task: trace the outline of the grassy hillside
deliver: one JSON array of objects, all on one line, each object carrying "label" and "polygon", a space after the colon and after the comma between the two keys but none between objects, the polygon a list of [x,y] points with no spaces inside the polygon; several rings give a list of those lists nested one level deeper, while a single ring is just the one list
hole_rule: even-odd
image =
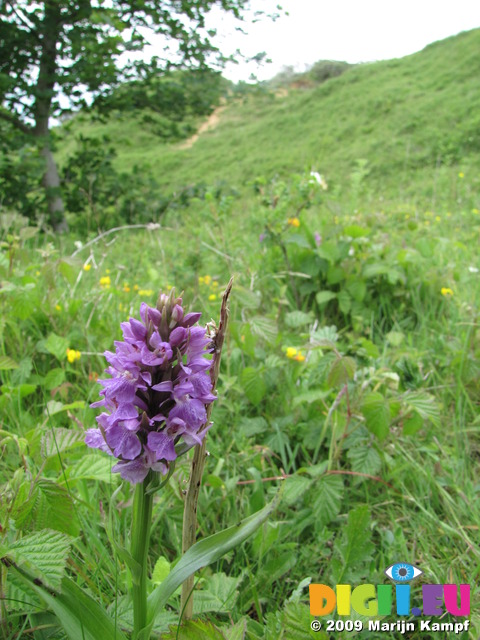
[{"label": "grassy hillside", "polygon": [[[412,582],[411,606],[421,607],[424,584],[471,584],[469,630],[444,630],[443,639],[477,640],[480,636],[479,548],[480,406],[480,235],[478,105],[479,30],[431,46],[405,59],[356,67],[321,85],[276,95],[259,86],[229,100],[213,128],[204,131],[189,149],[181,141],[168,144],[150,134],[142,120],[112,118],[105,126],[74,119],[59,150],[64,160],[73,151],[76,134],[97,135],[101,141],[81,150],[92,163],[87,205],[71,215],[73,233],[59,237],[26,223],[14,210],[0,216],[0,394],[2,461],[0,468],[0,576],[2,637],[63,640],[61,601],[42,588],[56,587],[65,575],[94,599],[132,640],[132,586],[139,571],[129,553],[133,488],[111,469],[117,458],[84,446],[85,430],[95,426],[99,410],[93,407],[106,364],[104,355],[121,337],[120,323],[138,315],[142,301],[154,307],[159,293],[182,289],[185,309],[202,312],[202,322],[218,318],[223,288],[234,275],[229,322],[207,444],[208,456],[198,502],[198,538],[203,540],[263,508],[283,485],[282,502],[250,539],[196,574],[193,627],[181,625],[181,599],[174,593],[158,620],[151,640],[196,638],[216,640],[403,639],[401,627],[388,633],[368,629],[369,616],[362,607],[348,616],[324,615],[320,634],[312,631],[308,584],[392,584],[384,571],[394,563],[412,564],[424,573]],[[154,497],[147,592],[166,575],[182,551],[183,494],[190,469],[190,454],[178,458],[173,475]],[[397,616],[395,589],[391,611],[381,621],[414,623],[411,640],[441,637],[422,629],[420,622],[463,623],[465,615]],[[161,209],[149,180],[170,192],[195,184]],[[82,603],[80,614],[90,626],[86,639],[106,640],[103,633]],[[102,194],[109,181],[124,188],[121,199]],[[118,156],[109,156],[103,135],[111,136]],[[135,215],[128,216],[130,190],[136,190]],[[328,188],[311,173],[312,167],[326,176]],[[164,434],[164,425],[153,419],[148,425]],[[109,160],[132,176],[118,175]],[[97,158],[105,164],[95,176]],[[75,174],[69,186],[81,187]]]},{"label": "grassy hillside", "polygon": [[259,175],[270,177],[314,167],[326,175],[330,182],[345,187],[358,160],[366,159],[370,170],[369,181],[373,188],[394,189],[393,196],[432,195],[434,188],[433,174],[437,179],[446,166],[459,165],[463,169],[478,166],[480,149],[480,86],[478,79],[480,72],[480,30],[473,30],[431,45],[419,53],[400,59],[357,66],[315,88],[292,89],[285,95],[258,89],[241,98],[231,98],[216,127],[206,132],[187,150],[180,143],[165,144],[135,120],[114,119],[105,125],[75,123],[69,136],[69,151],[76,132],[98,136],[106,134],[111,138],[118,153],[118,167],[125,171],[137,164],[152,174],[168,192],[198,182],[213,184],[225,181],[238,188]]}]

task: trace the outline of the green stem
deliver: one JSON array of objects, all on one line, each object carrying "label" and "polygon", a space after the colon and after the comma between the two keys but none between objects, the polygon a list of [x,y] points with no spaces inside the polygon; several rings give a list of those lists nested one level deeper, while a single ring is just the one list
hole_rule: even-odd
[{"label": "green stem", "polygon": [[149,475],[143,482],[136,485],[134,497],[131,542],[131,555],[138,564],[140,570],[137,576],[132,573],[132,590],[133,602],[134,622],[133,639],[137,638],[139,631],[146,626],[147,620],[147,564],[152,511],[153,494],[148,494],[146,490],[149,480]]}]

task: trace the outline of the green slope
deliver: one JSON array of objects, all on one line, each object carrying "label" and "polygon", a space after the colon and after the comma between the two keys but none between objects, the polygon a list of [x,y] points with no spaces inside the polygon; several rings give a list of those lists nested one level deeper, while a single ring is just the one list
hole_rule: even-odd
[{"label": "green slope", "polygon": [[[137,164],[150,171],[167,191],[200,182],[209,184],[226,181],[238,188],[257,176],[282,175],[312,167],[325,174],[331,185],[345,185],[358,160],[367,159],[371,186],[392,185],[403,194],[409,195],[417,176],[425,189],[425,172],[451,165],[478,165],[480,149],[480,55],[480,28],[433,44],[418,53],[401,59],[360,65],[314,88],[291,89],[286,96],[277,96],[273,93],[258,91],[241,98],[231,98],[214,129],[204,132],[190,149],[182,149],[180,143],[164,144],[135,120],[112,120],[106,125],[76,124],[72,129],[88,135],[107,135],[111,137],[118,153],[118,166],[124,171]],[[72,149],[72,133],[68,147]]]}]

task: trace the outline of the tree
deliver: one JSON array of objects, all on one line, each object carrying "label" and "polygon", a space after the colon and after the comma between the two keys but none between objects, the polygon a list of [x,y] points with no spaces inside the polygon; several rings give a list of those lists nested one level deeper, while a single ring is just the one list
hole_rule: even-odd
[{"label": "tree", "polygon": [[[113,104],[108,98],[120,84],[136,79],[158,78],[159,74],[175,66],[206,68],[210,62],[212,53],[219,53],[210,40],[214,33],[206,30],[205,16],[215,4],[240,19],[248,0],[47,0],[40,2],[30,0],[0,1],[0,118],[38,144],[45,163],[43,180],[51,223],[56,230],[66,229],[59,174],[52,151],[51,119],[86,105],[85,95],[100,99],[104,108]],[[147,64],[144,60],[129,61],[121,67],[118,60],[121,54],[141,51],[152,33],[161,35],[165,44],[165,58],[155,57]],[[174,52],[168,48],[174,44]]]}]

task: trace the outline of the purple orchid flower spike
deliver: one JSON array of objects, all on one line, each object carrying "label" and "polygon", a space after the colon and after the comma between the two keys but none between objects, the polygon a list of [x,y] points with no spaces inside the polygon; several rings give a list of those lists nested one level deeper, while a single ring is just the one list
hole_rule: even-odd
[{"label": "purple orchid flower spike", "polygon": [[141,321],[133,318],[121,324],[124,340],[115,342],[115,352],[104,352],[110,367],[105,370],[110,377],[98,381],[103,386],[100,392],[101,400],[90,405],[104,410],[97,418],[99,427],[87,430],[85,441],[88,446],[99,449],[119,459],[112,470],[134,485],[143,481],[151,470],[165,475],[177,457],[176,445],[184,451],[190,447],[201,443],[208,429],[206,406],[217,398],[212,392],[212,384],[209,373],[212,363],[210,341],[205,328],[196,324],[201,313],[184,313],[181,297],[176,298],[173,289],[169,295],[161,294],[154,309],[143,302],[140,308]]}]

